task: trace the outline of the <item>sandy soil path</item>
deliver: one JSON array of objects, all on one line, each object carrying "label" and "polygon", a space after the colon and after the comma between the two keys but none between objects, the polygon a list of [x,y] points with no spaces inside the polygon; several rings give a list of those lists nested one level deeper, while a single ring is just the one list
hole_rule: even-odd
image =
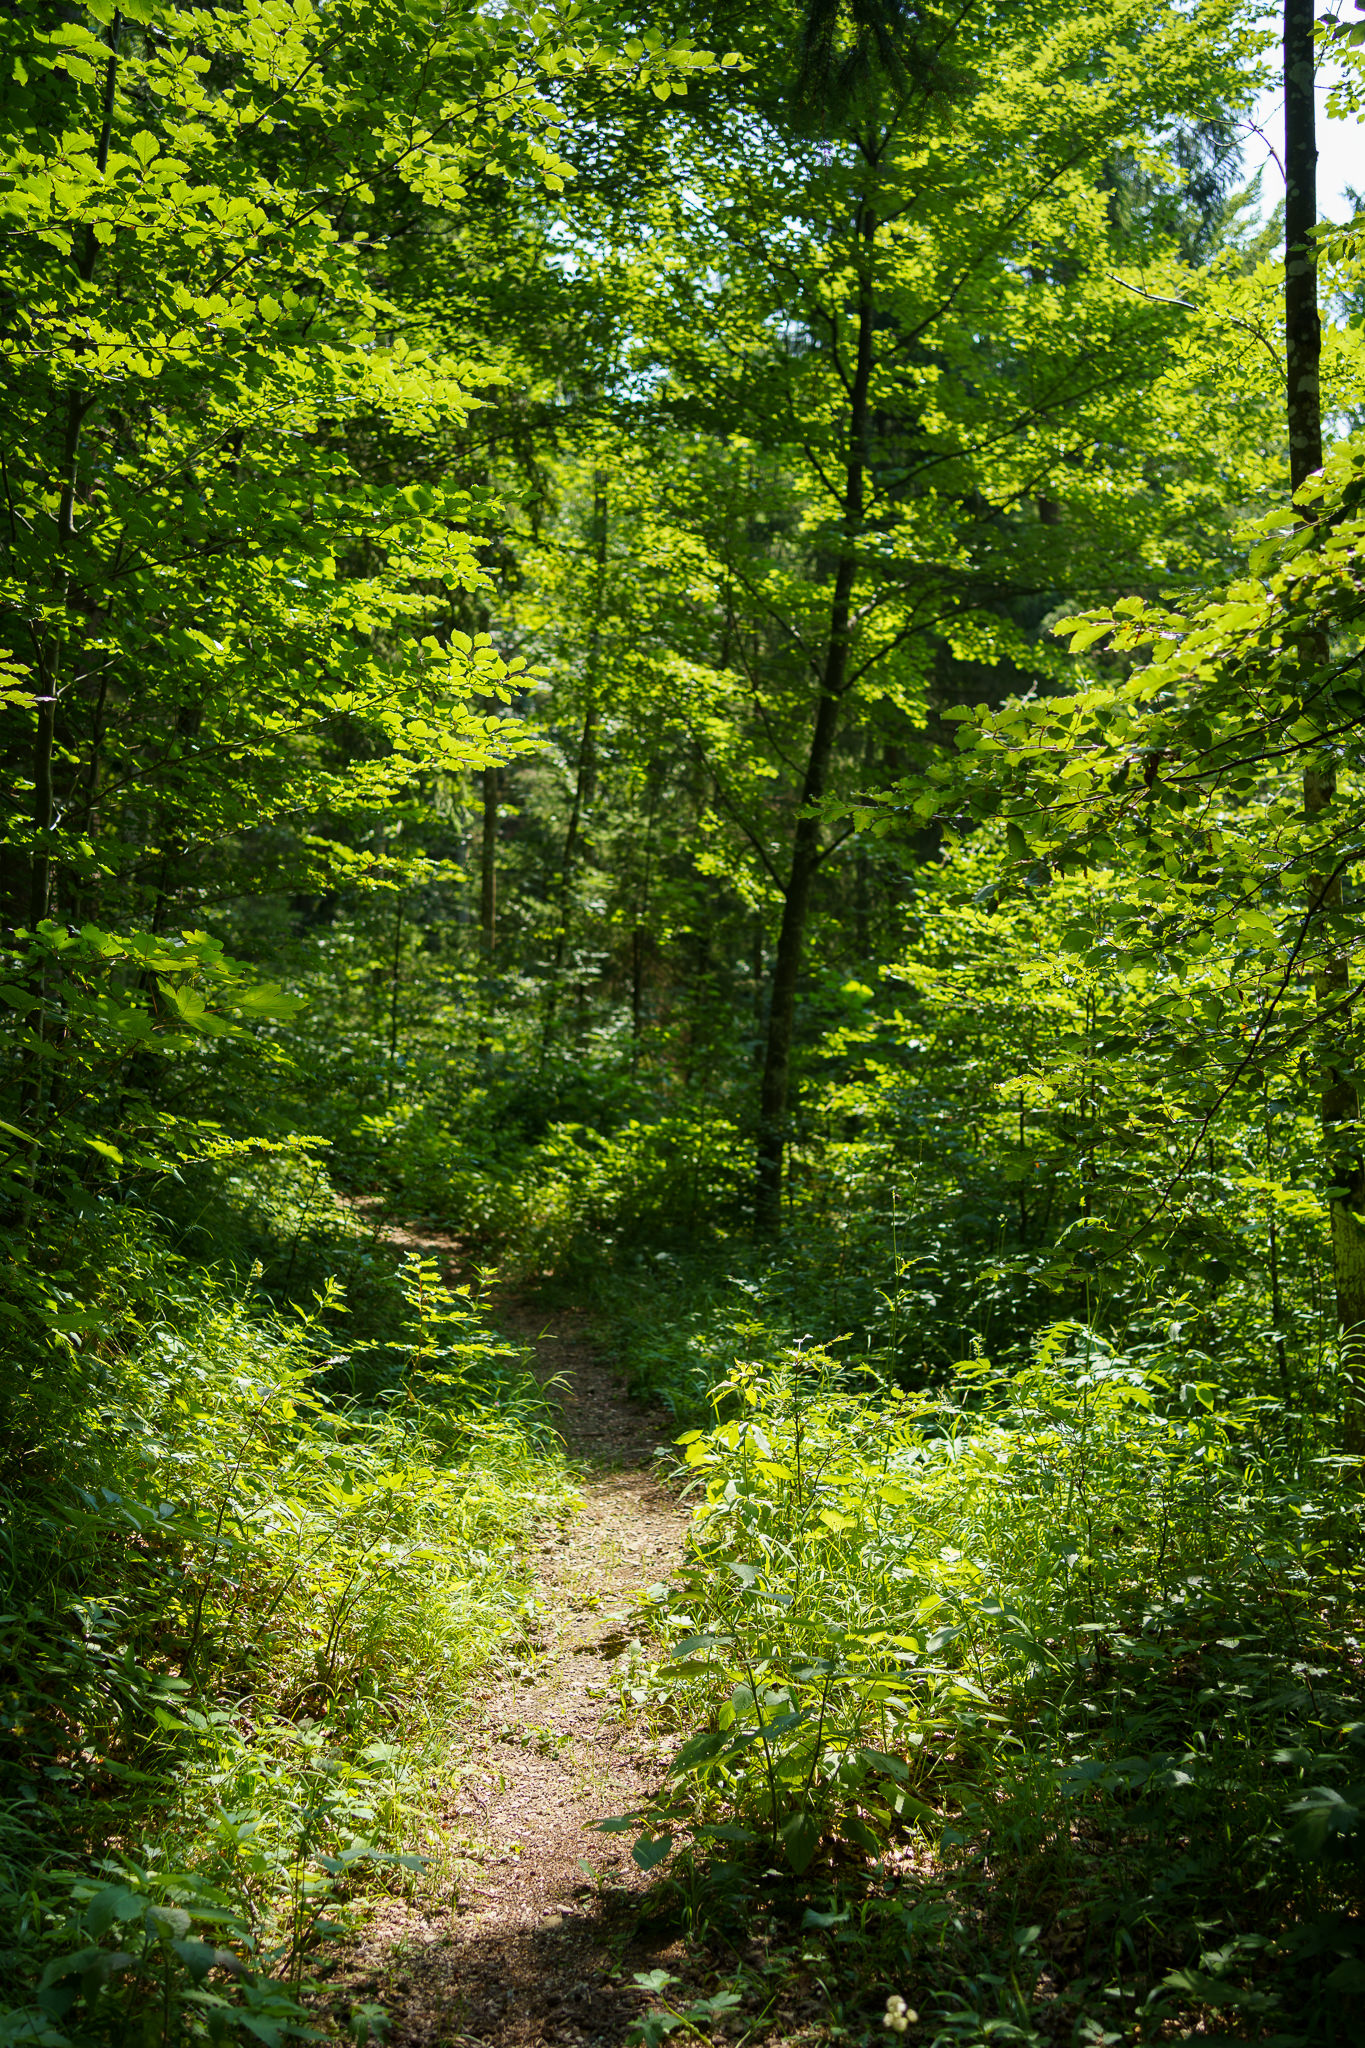
[{"label": "sandy soil path", "polygon": [[644,1726],[622,1719],[617,1660],[631,1656],[637,1592],[675,1570],[686,1514],[649,1469],[655,1447],[673,1433],[669,1417],[628,1403],[619,1377],[586,1340],[580,1316],[505,1299],[494,1302],[493,1323],[532,1348],[539,1377],[560,1377],[565,1439],[585,1470],[585,1508],[562,1533],[544,1542],[539,1559],[540,1644],[524,1675],[497,1682],[477,1697],[477,1720],[449,1822],[475,1844],[476,1874],[447,1915],[424,1919],[395,1902],[379,1911],[364,1944],[363,1966],[392,2019],[394,2048],[536,2048],[536,2044],[615,2043],[647,2002],[633,1984],[634,1971],[677,1966],[682,1954],[668,1933],[652,1938],[638,1906],[648,1882],[630,1859],[630,1837],[595,1832],[590,1822],[641,1805],[662,1776],[661,1750]]}]

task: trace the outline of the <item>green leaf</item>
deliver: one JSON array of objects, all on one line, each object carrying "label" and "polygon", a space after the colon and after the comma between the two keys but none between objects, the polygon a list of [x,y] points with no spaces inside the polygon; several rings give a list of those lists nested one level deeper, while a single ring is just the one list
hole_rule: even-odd
[{"label": "green leaf", "polygon": [[886,1752],[863,1746],[857,1753],[858,1759],[868,1768],[884,1776],[888,1776],[903,1784],[908,1781],[909,1768],[903,1759]]},{"label": "green leaf", "polygon": [[845,1837],[867,1854],[874,1857],[881,1855],[886,1847],[885,1841],[877,1836],[873,1829],[857,1815],[845,1815],[840,1822],[840,1830]]},{"label": "green leaf", "polygon": [[737,1824],[723,1823],[709,1823],[697,1828],[697,1836],[719,1841],[736,1846],[751,1846],[762,1838],[751,1829]]},{"label": "green leaf", "polygon": [[146,1910],[145,1921],[149,1930],[168,1940],[183,1940],[188,1933],[191,1925],[191,1915],[182,1908],[160,1905],[152,1905]]},{"label": "green leaf", "polygon": [[810,1813],[799,1810],[792,1813],[780,1827],[779,1834],[787,1859],[795,1873],[799,1875],[805,1871],[815,1854],[821,1838],[821,1826]]},{"label": "green leaf", "polygon": [[674,1974],[661,1967],[645,1972],[633,1972],[633,1980],[637,1987],[653,1996],[660,1996],[672,1985],[678,1981]]},{"label": "green leaf", "polygon": [[106,1953],[96,1947],[87,1947],[54,1959],[46,1965],[39,1980],[37,1988],[40,1994],[69,1976],[82,1973],[103,1959]]},{"label": "green leaf", "polygon": [[233,1006],[250,1016],[290,1020],[304,1007],[304,997],[288,994],[276,984],[261,984],[242,991],[233,991],[228,999]]},{"label": "green leaf", "polygon": [[[1092,620],[1073,632],[1070,641],[1070,650],[1074,655],[1083,652],[1096,644],[1112,630],[1113,622],[1109,619],[1096,621]],[[1065,626],[1060,630],[1067,630]]]},{"label": "green leaf", "polygon": [[125,1886],[110,1886],[101,1889],[89,1902],[85,1910],[85,1923],[90,1932],[97,1937],[103,1934],[112,1924],[129,1922],[143,1917],[149,1903],[145,1894],[137,1892]]},{"label": "green leaf", "polygon": [[1288,1840],[1298,1855],[1306,1859],[1316,1859],[1339,1845],[1340,1837],[1355,1834],[1365,1805],[1365,1787],[1354,1788],[1346,1795],[1333,1787],[1313,1787],[1301,1800],[1291,1805],[1287,1811],[1302,1816],[1289,1831]]},{"label": "green leaf", "polygon": [[686,1771],[711,1761],[729,1745],[726,1733],[714,1731],[703,1731],[684,1744],[673,1759],[673,1770]]}]

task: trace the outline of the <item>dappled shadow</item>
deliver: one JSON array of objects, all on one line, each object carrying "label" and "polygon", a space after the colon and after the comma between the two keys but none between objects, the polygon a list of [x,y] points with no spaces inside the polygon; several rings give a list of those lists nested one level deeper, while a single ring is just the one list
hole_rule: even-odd
[{"label": "dappled shadow", "polygon": [[634,1973],[661,1968],[680,1976],[686,1972],[686,1955],[674,1929],[653,1934],[641,1917],[642,1898],[628,1879],[621,1886],[582,1887],[565,1903],[539,1915],[522,1905],[529,1924],[481,1926],[478,1918],[457,1913],[445,1927],[408,1939],[379,1980],[376,1990],[393,2016],[395,2039],[414,2048],[440,2048],[459,2041],[488,2043],[490,2048],[533,2048],[540,2043],[615,2043],[649,2003],[634,1982]]},{"label": "dappled shadow", "polygon": [[[651,1468],[654,1450],[672,1431],[667,1415],[628,1403],[620,1376],[585,1339],[583,1316],[500,1291],[489,1305],[493,1326],[532,1349],[534,1371],[559,1402],[567,1446],[584,1470],[584,1506],[567,1525],[540,1533],[535,1610],[527,1616],[525,1645],[467,1695],[468,1733],[452,1750],[438,1788],[441,1820],[456,1878],[447,1907],[416,1909],[395,1898],[382,1900],[338,1991],[387,2007],[397,2048],[465,2044],[614,2043],[647,2002],[633,1982],[633,1972],[661,1968],[683,1974],[676,1932],[653,1914],[669,1893],[633,1864],[629,1835],[599,1833],[592,1823],[645,1805],[663,1777],[673,1738],[657,1736],[630,1702],[646,1651],[641,1590],[676,1573],[687,1514]],[[423,1236],[423,1251],[454,1250]]]},{"label": "dappled shadow", "polygon": [[588,1340],[586,1312],[578,1309],[546,1309],[528,1297],[496,1291],[489,1302],[490,1318],[499,1330],[532,1348],[532,1371],[553,1394],[560,1408],[565,1439],[571,1455],[590,1468],[642,1468],[650,1465],[658,1449],[677,1435],[677,1425],[665,1410],[629,1400],[624,1375]]}]

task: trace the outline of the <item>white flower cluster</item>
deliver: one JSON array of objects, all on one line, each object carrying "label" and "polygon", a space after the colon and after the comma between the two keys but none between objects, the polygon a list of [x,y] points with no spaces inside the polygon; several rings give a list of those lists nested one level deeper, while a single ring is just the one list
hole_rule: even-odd
[{"label": "white flower cluster", "polygon": [[883,2022],[884,2027],[895,2034],[904,2034],[909,2026],[917,2022],[918,2014],[899,1994],[892,1994],[888,1997]]}]

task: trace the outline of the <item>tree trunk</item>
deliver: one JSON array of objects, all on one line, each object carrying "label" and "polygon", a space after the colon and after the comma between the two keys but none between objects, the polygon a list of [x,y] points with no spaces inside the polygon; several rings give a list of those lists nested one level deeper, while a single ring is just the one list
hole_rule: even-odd
[{"label": "tree trunk", "polygon": [[573,893],[573,874],[583,834],[584,821],[593,801],[596,785],[596,706],[590,697],[585,714],[579,747],[573,799],[556,886],[558,920],[546,1000],[542,1041],[542,1053],[548,1050],[553,1034],[558,1007],[559,989],[567,952]]},{"label": "tree trunk", "polygon": [[810,740],[774,961],[770,1010],[760,1092],[754,1224],[760,1233],[771,1234],[780,1226],[790,1093],[790,1071],[796,998],[813,885],[822,856],[820,820],[812,812],[823,798],[846,693],[852,607],[858,572],[856,550],[861,539],[874,321],[872,270],[877,216],[864,204],[857,227],[860,236],[856,360],[850,384],[841,554],[836,572],[818,706]]},{"label": "tree trunk", "polygon": [[751,938],[751,969],[754,1039],[753,1061],[757,1065],[763,1057],[764,1041],[764,1009],[766,988],[765,961],[765,930],[761,913],[755,913]]},{"label": "tree trunk", "polygon": [[1317,218],[1313,0],[1284,0],[1285,179],[1285,285],[1287,401],[1291,486],[1294,490],[1322,464],[1320,377],[1321,335],[1314,240]]},{"label": "tree trunk", "polygon": [[386,1103],[391,1103],[395,1078],[399,1038],[402,949],[405,899],[400,891],[396,906],[390,980],[389,1011],[389,1053],[386,1086]]},{"label": "tree trunk", "polygon": [[586,708],[578,752],[574,793],[557,884],[558,919],[542,1032],[542,1055],[548,1050],[553,1034],[558,1005],[559,987],[567,951],[572,908],[573,874],[586,821],[595,799],[597,772],[597,707],[608,544],[608,504],[606,472],[599,470],[594,473],[593,536],[595,571],[592,624],[589,635],[585,679]]},{"label": "tree trunk", "polygon": [[666,769],[658,762],[651,762],[647,776],[647,805],[643,863],[639,879],[635,916],[631,940],[631,1001],[632,1067],[637,1060],[643,1028],[644,998],[643,994],[645,955],[649,939],[648,921],[651,904],[655,821],[666,778]]},{"label": "tree trunk", "polygon": [[632,931],[631,948],[631,1058],[633,1067],[637,1059],[643,1023],[643,973],[645,934],[643,926],[637,924]]},{"label": "tree trunk", "polygon": [[[1323,464],[1320,375],[1321,334],[1314,239],[1317,222],[1314,21],[1313,0],[1284,0],[1285,172],[1286,176],[1285,289],[1287,408],[1291,488],[1295,491]],[[1365,1229],[1357,1219],[1365,1214],[1365,1168],[1359,1140],[1359,1098],[1351,1073],[1352,1019],[1341,1014],[1321,1048],[1324,1077],[1320,1108],[1331,1178],[1331,1233],[1338,1323],[1345,1333],[1365,1327]],[[1329,756],[1317,756],[1304,767],[1304,813],[1310,822],[1324,816],[1336,794],[1335,766]],[[1343,953],[1327,952],[1316,976],[1318,997],[1324,1006],[1338,1002],[1349,984],[1349,964]],[[1310,913],[1316,916],[1339,914],[1343,903],[1342,877],[1322,875],[1310,879]],[[1325,669],[1330,651],[1325,636],[1314,636],[1302,650],[1306,669]]]},{"label": "tree trunk", "polygon": [[[53,766],[61,665],[61,637],[47,637],[38,657],[40,691],[32,767],[34,787],[33,814],[34,835],[28,922],[35,927],[47,917],[50,906],[53,867],[51,841],[54,819]],[[75,536],[74,510],[78,480],[81,431],[86,409],[78,391],[73,390],[66,400],[61,435],[61,486],[57,518],[57,601],[63,609],[69,604],[72,546]],[[88,238],[87,255],[79,267],[83,281],[89,282],[94,262],[93,233]]]},{"label": "tree trunk", "polygon": [[[53,766],[60,673],[60,638],[48,638],[39,655],[40,692],[33,756],[34,806],[34,841],[30,867],[29,923],[36,927],[49,913],[52,884],[52,833],[54,822]],[[89,405],[74,386],[63,405],[60,433],[60,489],[57,519],[57,602],[64,610],[69,605],[74,519],[82,429]],[[115,10],[109,29],[109,52],[105,68],[101,131],[95,165],[100,176],[106,172],[111,135],[118,66],[117,48],[123,17]],[[79,252],[72,250],[76,273],[83,287],[91,284],[100,250],[93,227],[87,223]]]},{"label": "tree trunk", "polygon": [[[856,842],[854,861],[853,922],[855,962],[858,973],[866,972],[872,957],[872,888],[866,836],[860,834]],[[864,772],[870,783],[875,775],[877,749],[873,733],[869,731],[866,736],[864,751]]]},{"label": "tree trunk", "polygon": [[[48,915],[51,905],[53,869],[52,840],[55,818],[53,774],[61,664],[62,636],[48,635],[38,650],[39,695],[33,749],[33,839],[29,865],[28,922],[35,929]],[[60,610],[70,612],[74,520],[82,431],[91,404],[73,385],[60,412],[60,490],[57,515],[55,593]],[[21,1227],[27,1231],[38,1186],[38,1135],[47,1120],[49,1078],[47,1043],[47,963],[40,954],[30,980],[39,1005],[33,1016],[34,1041],[23,1083],[23,1113],[33,1135],[21,1207]],[[100,176],[107,170],[118,70],[117,48],[123,18],[116,9],[110,22],[103,94],[102,125],[95,165]],[[75,271],[83,287],[91,284],[100,250],[93,227],[87,224],[80,248],[72,247]]]},{"label": "tree trunk", "polygon": [[486,961],[492,962],[496,941],[496,895],[497,889],[496,860],[500,791],[500,769],[491,765],[483,770],[483,796],[480,876],[480,950]]}]

